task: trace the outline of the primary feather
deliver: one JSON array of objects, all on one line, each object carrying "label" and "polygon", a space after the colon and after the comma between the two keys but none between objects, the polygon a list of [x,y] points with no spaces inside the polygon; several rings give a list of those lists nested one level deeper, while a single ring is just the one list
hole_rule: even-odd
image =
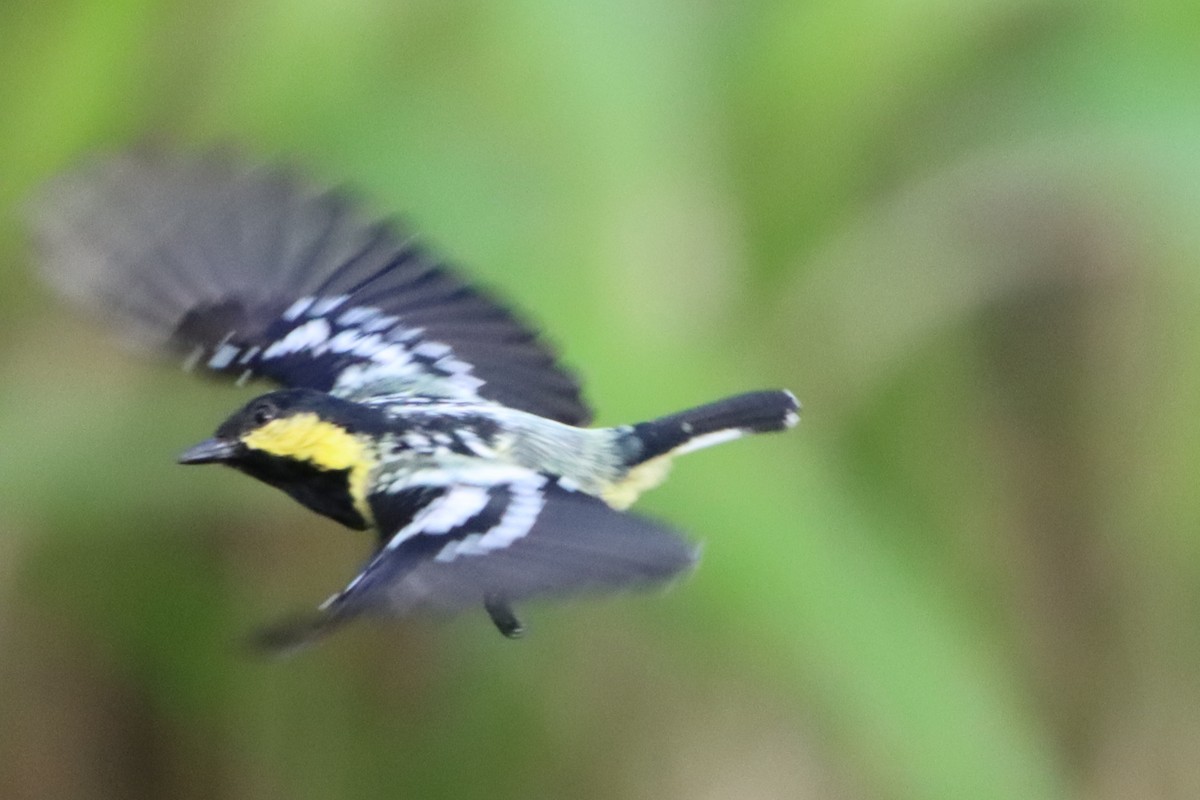
[{"label": "primary feather", "polygon": [[219,152],[196,158],[140,151],[97,160],[50,183],[33,203],[33,231],[45,275],[66,294],[113,317],[134,339],[179,353],[193,367],[241,380],[262,377],[285,386],[313,388],[355,398],[400,392],[489,400],[569,424],[585,424],[591,416],[575,379],[526,325],[480,290],[470,287],[402,230],[368,216],[342,193],[317,189],[285,171],[245,165]]}]

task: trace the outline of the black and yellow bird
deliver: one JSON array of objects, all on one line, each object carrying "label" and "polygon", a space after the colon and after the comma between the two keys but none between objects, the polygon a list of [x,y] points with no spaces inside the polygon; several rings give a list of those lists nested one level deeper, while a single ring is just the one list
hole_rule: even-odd
[{"label": "black and yellow bird", "polygon": [[661,482],[675,455],[752,433],[782,430],[796,424],[799,405],[789,391],[755,391],[637,425],[590,429],[579,385],[532,330],[488,296],[465,283],[396,226],[370,219],[343,193],[316,188],[284,170],[248,165],[224,153],[190,156],[135,152],[102,158],[52,181],[33,203],[31,219],[42,271],[64,294],[107,315],[137,341],[178,354],[187,366],[242,382],[260,377],[285,387],[254,399],[179,459],[184,464],[223,463],[282,490],[315,512],[378,536],[377,549],[358,575],[311,616],[269,630],[263,641],[280,647],[303,643],[354,617],[483,607],[505,636],[523,631],[511,604],[531,598],[663,583],[694,565],[697,547],[666,527],[622,511],[643,491]]}]

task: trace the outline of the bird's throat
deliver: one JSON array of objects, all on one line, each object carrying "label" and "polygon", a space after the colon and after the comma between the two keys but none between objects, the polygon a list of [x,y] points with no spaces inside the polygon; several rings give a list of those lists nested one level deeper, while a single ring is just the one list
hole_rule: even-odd
[{"label": "bird's throat", "polygon": [[[258,469],[248,470],[264,481],[278,486],[309,507],[348,524],[344,514],[336,516],[327,510],[317,508],[304,496],[310,494],[301,487],[285,485],[299,483],[326,484],[330,481],[344,482],[344,493],[363,524],[351,527],[369,527],[372,523],[370,508],[366,498],[370,475],[376,464],[376,457],[364,437],[351,433],[344,428],[313,413],[300,413],[272,421],[246,434],[241,441],[250,451],[277,462],[273,468],[261,462]],[[291,461],[296,467],[291,470],[284,465]]]}]

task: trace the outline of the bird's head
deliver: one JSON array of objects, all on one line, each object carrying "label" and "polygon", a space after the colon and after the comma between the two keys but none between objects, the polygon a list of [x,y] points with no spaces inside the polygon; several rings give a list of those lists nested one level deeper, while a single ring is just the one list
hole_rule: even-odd
[{"label": "bird's head", "polygon": [[364,529],[371,525],[367,494],[370,475],[378,460],[374,444],[385,423],[381,414],[375,410],[311,389],[290,389],[267,393],[249,402],[219,426],[214,436],[185,451],[178,459],[181,464],[223,463],[284,491],[308,507],[353,528]]}]

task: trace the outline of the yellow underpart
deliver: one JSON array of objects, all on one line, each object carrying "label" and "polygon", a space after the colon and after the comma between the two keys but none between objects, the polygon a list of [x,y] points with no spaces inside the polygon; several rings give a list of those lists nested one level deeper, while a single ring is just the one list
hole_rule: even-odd
[{"label": "yellow underpart", "polygon": [[364,439],[331,422],[321,419],[316,413],[306,412],[274,420],[244,435],[241,440],[246,446],[268,454],[308,462],[321,469],[331,471],[349,470],[348,485],[355,507],[369,524],[373,524],[367,497],[368,482],[375,460]]},{"label": "yellow underpart", "polygon": [[618,509],[625,509],[632,505],[642,493],[656,487],[666,479],[671,467],[671,454],[668,453],[645,462],[632,469],[620,480],[614,483],[602,492],[602,497],[609,506]]}]

